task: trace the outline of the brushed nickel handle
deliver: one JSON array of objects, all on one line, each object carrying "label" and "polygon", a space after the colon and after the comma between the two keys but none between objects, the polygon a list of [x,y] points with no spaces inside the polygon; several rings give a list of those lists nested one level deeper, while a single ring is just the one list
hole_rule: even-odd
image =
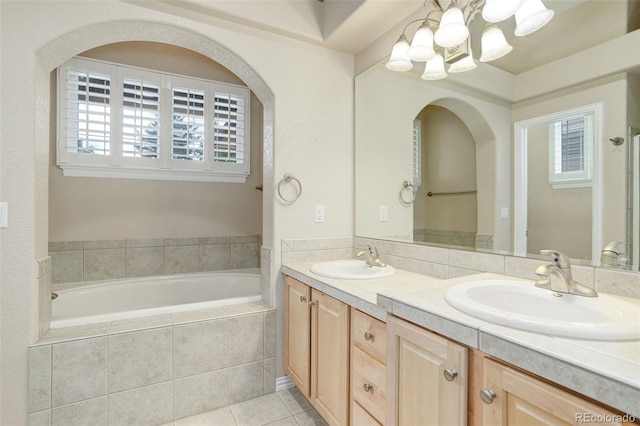
[{"label": "brushed nickel handle", "polygon": [[455,369],[446,368],[443,372],[443,374],[446,380],[450,382],[454,380],[457,377],[458,373]]},{"label": "brushed nickel handle", "polygon": [[480,396],[482,400],[485,404],[491,404],[493,401],[496,395],[494,390],[492,389],[481,389],[480,394]]},{"label": "brushed nickel handle", "polygon": [[316,303],[315,301],[309,301],[309,306],[313,307],[317,304]]},{"label": "brushed nickel handle", "polygon": [[305,302],[307,300],[305,296],[300,296],[300,300],[301,302]]},{"label": "brushed nickel handle", "polygon": [[365,383],[363,387],[364,387],[365,392],[369,392],[373,389],[373,385],[369,383]]},{"label": "brushed nickel handle", "polygon": [[374,339],[374,334],[368,331],[364,333],[364,336],[365,340],[370,341]]}]

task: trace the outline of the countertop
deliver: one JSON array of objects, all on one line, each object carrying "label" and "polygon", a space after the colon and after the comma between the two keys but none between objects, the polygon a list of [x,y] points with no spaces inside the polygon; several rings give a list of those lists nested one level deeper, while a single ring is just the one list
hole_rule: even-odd
[{"label": "countertop", "polygon": [[[310,272],[310,268],[316,261],[282,264],[282,272],[357,309],[384,321],[388,312],[438,333],[469,347],[478,349],[492,356],[596,400],[627,414],[640,418],[640,341],[596,341],[562,338],[529,332],[490,323],[463,313],[449,305],[444,298],[448,288],[453,285],[471,280],[488,279],[507,279],[521,281],[533,285],[533,281],[489,273],[485,273],[445,280],[397,269],[391,277],[368,280],[344,280],[323,277]],[[636,304],[640,301],[626,298]]]}]

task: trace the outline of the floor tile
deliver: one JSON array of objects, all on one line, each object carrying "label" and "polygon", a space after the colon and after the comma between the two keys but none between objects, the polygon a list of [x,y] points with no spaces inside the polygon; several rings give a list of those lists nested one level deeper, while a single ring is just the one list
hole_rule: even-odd
[{"label": "floor tile", "polygon": [[268,423],[268,424],[264,426],[299,426],[297,422],[293,416],[291,416],[286,418],[272,423]]},{"label": "floor tile", "polygon": [[308,401],[297,388],[294,387],[289,389],[284,390],[277,393],[283,401],[292,414],[297,414],[312,408]]},{"label": "floor tile", "polygon": [[270,394],[261,397],[231,405],[230,408],[233,415],[238,426],[259,426],[274,422],[285,418],[291,416],[290,412],[286,407],[284,403],[277,394]]},{"label": "floor tile", "polygon": [[298,414],[294,416],[296,420],[300,426],[327,426],[327,424],[322,418],[316,411],[312,409],[313,410],[308,410]]},{"label": "floor tile", "polygon": [[236,424],[233,416],[230,407],[226,406],[219,409],[192,416],[179,419],[174,422],[174,426],[235,426]]}]

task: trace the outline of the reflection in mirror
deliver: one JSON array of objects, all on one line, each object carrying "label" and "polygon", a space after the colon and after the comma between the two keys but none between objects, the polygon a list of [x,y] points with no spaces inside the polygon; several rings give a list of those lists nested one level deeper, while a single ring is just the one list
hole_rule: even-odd
[{"label": "reflection in mirror", "polygon": [[440,243],[461,246],[476,247],[477,222],[476,159],[476,142],[463,121],[448,109],[434,105],[428,105],[419,113],[414,121],[414,145],[415,168],[414,185],[417,190],[416,198],[413,204],[413,214],[414,242]]},{"label": "reflection in mirror", "polygon": [[594,140],[602,140],[602,104],[598,103],[522,121],[516,123],[515,209],[514,213],[515,227],[515,249],[518,254],[538,254],[541,250],[551,247],[566,254],[573,259],[598,260],[602,246],[602,214],[599,205],[602,162],[602,148],[594,145]]},{"label": "reflection in mirror", "polygon": [[638,272],[640,263],[640,129],[631,126],[629,129],[628,142],[629,140],[629,160],[628,164],[629,170],[629,210],[627,228],[627,254],[629,258],[629,268]]}]

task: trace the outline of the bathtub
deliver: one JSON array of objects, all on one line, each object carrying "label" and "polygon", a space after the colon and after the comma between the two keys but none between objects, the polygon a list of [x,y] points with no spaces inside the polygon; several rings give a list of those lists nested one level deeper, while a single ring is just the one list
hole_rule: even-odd
[{"label": "bathtub", "polygon": [[135,278],[85,283],[66,284],[59,286],[60,290],[54,290],[58,296],[52,303],[52,311],[51,328],[57,328],[183,311],[209,308],[262,300],[260,282],[260,270],[256,268],[231,271],[209,272]]}]

